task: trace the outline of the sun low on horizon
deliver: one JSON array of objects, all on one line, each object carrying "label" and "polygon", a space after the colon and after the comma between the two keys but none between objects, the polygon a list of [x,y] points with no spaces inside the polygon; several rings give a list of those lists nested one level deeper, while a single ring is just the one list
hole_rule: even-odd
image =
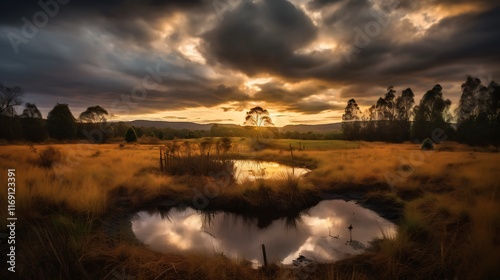
[{"label": "sun low on horizon", "polygon": [[38,4],[27,1],[4,1],[1,10],[9,12],[0,19],[0,30],[4,36],[0,37],[0,83],[8,87],[19,86],[25,93],[23,101],[36,104],[45,118],[56,103],[67,103],[75,116],[90,106],[98,105],[109,110],[109,121],[152,120],[242,124],[246,111],[255,106],[261,106],[268,110],[277,126],[296,124],[322,124],[340,122],[348,99],[355,98],[361,109],[366,111],[391,85],[399,93],[408,87],[412,89],[417,100],[436,84],[440,84],[446,97],[456,106],[461,94],[461,85],[468,75],[480,77],[484,85],[500,75],[497,47],[498,30],[487,28],[487,23],[497,20],[498,6],[491,1],[421,1],[417,2],[390,0],[323,1],[317,0],[240,0],[152,1],[117,3],[88,1],[84,3],[53,0]]},{"label": "sun low on horizon", "polygon": [[3,257],[0,279],[109,279],[262,280],[286,279],[337,280],[451,279],[455,280],[500,279],[500,1],[481,0],[1,0],[0,5],[0,183],[0,246]]}]

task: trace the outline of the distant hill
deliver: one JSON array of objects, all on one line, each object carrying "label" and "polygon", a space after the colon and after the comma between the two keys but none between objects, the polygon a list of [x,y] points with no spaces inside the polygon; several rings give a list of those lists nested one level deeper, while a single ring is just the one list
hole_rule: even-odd
[{"label": "distant hill", "polygon": [[137,127],[152,127],[161,129],[166,128],[176,129],[199,130],[210,130],[213,124],[199,124],[191,122],[177,122],[159,121],[137,120],[133,120],[135,121],[125,122],[125,124],[126,124]]},{"label": "distant hill", "polygon": [[[137,127],[152,127],[161,129],[166,128],[176,129],[183,130],[181,129],[194,130],[210,130],[214,123],[206,124],[200,124],[192,122],[178,122],[160,121],[138,120],[133,120],[135,121],[124,122],[125,124]],[[321,133],[339,131],[341,128],[341,123],[331,123],[333,124],[309,125],[288,125],[283,127],[279,127],[280,132],[294,131],[303,132],[307,132],[311,131],[317,133]],[[243,126],[232,124],[217,124],[224,127],[231,127],[238,128]]]},{"label": "distant hill", "polygon": [[295,131],[302,132],[309,132],[309,131],[317,133],[324,133],[329,132],[340,131],[341,129],[341,123],[331,123],[331,124],[309,125],[287,125],[281,128],[280,127],[280,132],[285,132],[289,131],[291,132]]}]

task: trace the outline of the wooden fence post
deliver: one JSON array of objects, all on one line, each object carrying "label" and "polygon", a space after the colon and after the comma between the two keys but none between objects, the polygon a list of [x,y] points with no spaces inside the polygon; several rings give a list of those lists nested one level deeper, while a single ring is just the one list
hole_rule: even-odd
[{"label": "wooden fence post", "polygon": [[262,244],[262,251],[264,263],[264,266],[267,267],[267,258],[265,246],[266,245]]},{"label": "wooden fence post", "polygon": [[163,166],[162,152],[162,148],[160,146],[160,152],[159,150],[160,155],[159,160],[160,158],[160,174],[162,174],[164,169]]}]

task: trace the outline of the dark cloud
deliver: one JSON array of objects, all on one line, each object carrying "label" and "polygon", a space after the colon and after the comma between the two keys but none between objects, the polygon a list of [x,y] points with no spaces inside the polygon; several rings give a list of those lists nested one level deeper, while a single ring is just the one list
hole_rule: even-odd
[{"label": "dark cloud", "polygon": [[313,0],[309,2],[307,6],[311,9],[320,9],[325,7],[326,6],[337,3],[344,1],[342,0]]},{"label": "dark cloud", "polygon": [[[211,0],[179,1],[156,0],[138,1],[87,1],[73,0],[59,7],[58,15],[49,18],[49,23],[15,53],[8,36],[12,32],[19,34],[23,25],[22,16],[32,20],[34,14],[43,9],[34,1],[7,1],[0,2],[0,82],[7,85],[19,85],[26,90],[26,101],[35,102],[45,114],[56,102],[70,104],[75,113],[97,103],[113,111],[112,105],[130,95],[133,88],[140,85],[148,72],[147,67],[161,69],[162,79],[157,88],[147,90],[147,98],[127,111],[136,114],[204,107],[226,112],[246,110],[248,104],[261,102],[287,110],[305,114],[342,110],[337,104],[354,96],[360,105],[369,105],[385,93],[386,86],[393,85],[399,91],[410,86],[418,97],[435,84],[442,83],[446,97],[457,100],[460,95],[460,85],[468,74],[495,79],[500,76],[499,54],[500,42],[500,6],[495,1],[435,0],[414,1],[324,0],[299,1],[271,0],[242,1],[240,5],[226,11],[220,21]],[[273,78],[272,82],[258,85],[261,89],[254,94],[246,91],[244,83],[247,78],[267,75]],[[378,24],[380,29],[364,47],[356,47],[355,42],[369,28]],[[464,8],[462,12],[439,20],[432,17],[432,12],[437,5],[445,12]],[[410,15],[421,15],[425,23],[433,25],[426,30],[412,21]],[[322,42],[335,42],[332,48],[317,48]],[[320,14],[319,18],[311,18],[310,10]],[[192,44],[188,52],[180,50],[188,43]],[[338,92],[335,98],[330,92]]]},{"label": "dark cloud", "polygon": [[259,100],[265,100],[269,102],[287,104],[298,102],[304,98],[308,97],[313,94],[317,92],[317,87],[308,87],[297,90],[289,90],[285,88],[283,83],[275,82],[269,82],[259,86],[261,90],[254,95],[254,99]]},{"label": "dark cloud", "polygon": [[305,114],[313,114],[328,110],[335,110],[341,108],[342,106],[333,105],[327,100],[310,100],[308,98],[314,95],[323,93],[327,88],[320,84],[308,85],[300,86],[302,85],[295,85],[293,89],[287,89],[283,83],[275,82],[270,82],[259,86],[261,90],[253,96],[253,100],[264,100],[271,104],[284,108],[284,110],[297,112]]},{"label": "dark cloud", "polygon": [[314,101],[306,101],[298,103],[293,104],[289,104],[286,108],[287,111],[291,111],[298,112],[304,114],[314,114],[330,110],[340,110],[344,109],[345,105],[331,104],[330,103],[323,101],[318,100]]},{"label": "dark cloud", "polygon": [[368,22],[374,19],[370,12],[371,7],[372,9],[372,4],[367,0],[353,0],[351,1],[343,1],[340,7],[336,9],[332,10],[328,13],[325,13],[325,17],[324,22],[327,25],[335,25],[338,33],[338,29],[345,28],[354,27],[359,24]]},{"label": "dark cloud", "polygon": [[294,53],[299,49],[306,46],[316,38],[317,30],[305,13],[286,0],[265,0],[257,3],[244,2],[234,11],[226,13],[222,22],[212,30],[204,34],[205,43],[204,47],[205,53],[211,60],[233,67],[249,75],[255,75],[263,72],[290,75],[294,75],[294,72],[310,68],[315,64],[310,58]]},{"label": "dark cloud", "polygon": [[[376,7],[369,0],[355,0],[351,1],[310,1],[309,5],[323,5],[328,8],[323,12],[322,30],[315,29],[307,19],[304,24],[314,30],[314,37],[301,38],[296,45],[287,33],[275,27],[274,19],[281,17],[277,14],[270,20],[266,11],[267,1],[257,4],[247,4],[225,16],[224,22],[205,35],[206,42],[205,49],[207,56],[250,75],[263,72],[275,74],[285,79],[296,81],[302,79],[319,79],[330,82],[332,86],[355,85],[365,89],[355,93],[361,96],[370,96],[372,87],[386,87],[391,84],[405,86],[418,86],[426,72],[438,73],[448,66],[456,76],[442,72],[435,80],[450,81],[447,79],[459,80],[477,65],[489,72],[498,72],[498,66],[492,62],[497,60],[498,30],[490,27],[499,25],[500,14],[497,9],[476,13],[467,13],[444,19],[417,38],[405,41],[405,38],[411,38],[420,30],[404,17],[403,11],[419,10],[420,6],[411,5],[407,2],[383,1]],[[301,54],[296,51],[307,47],[316,37],[319,31],[322,36],[326,34],[340,42],[339,47],[333,52],[313,52]],[[358,29],[366,35],[367,25],[378,25],[381,31],[375,36],[368,36],[369,43],[361,48],[354,49],[356,53],[349,54],[348,50],[356,46],[355,39],[360,36]],[[278,89],[265,95],[261,93],[257,96],[273,102],[283,98]],[[277,1],[289,6],[292,11],[296,8],[282,1]],[[403,85],[406,80],[417,83]],[[332,8],[330,4],[335,3],[339,4]],[[306,36],[307,32],[302,31],[301,35]],[[295,30],[293,23],[290,30]]]},{"label": "dark cloud", "polygon": [[[423,0],[419,1],[405,0],[399,0],[399,7],[405,10],[415,11],[416,10],[425,10],[430,6],[439,5],[444,6],[451,7],[464,4],[469,5],[473,3],[468,0]],[[474,5],[486,8],[490,8],[497,7],[500,5],[497,1],[485,0],[477,0],[473,2]]]},{"label": "dark cloud", "polygon": [[[109,19],[142,18],[146,19],[164,14],[168,14],[180,10],[191,10],[209,7],[208,6],[210,2],[205,0],[148,0],[142,1],[108,0],[104,1],[94,0],[44,0],[40,1],[24,0],[6,0],[0,2],[0,9],[2,12],[2,17],[0,17],[0,24],[14,24],[21,23],[21,18],[24,17],[31,19],[36,12],[44,10],[44,6],[49,8],[51,11],[55,11],[57,6],[57,15],[50,20],[66,20],[75,19],[74,16],[83,17],[104,17]],[[41,6],[39,2],[45,3]]]},{"label": "dark cloud", "polygon": [[[0,3],[0,26],[11,26],[16,34],[20,34],[25,23],[24,17],[32,24],[41,19],[37,15],[49,13],[47,24],[38,29],[43,31],[57,29],[67,32],[78,32],[82,29],[97,27],[99,35],[113,36],[119,44],[122,40],[137,48],[148,48],[151,41],[158,37],[158,32],[162,27],[160,22],[178,12],[191,13],[194,20],[196,18],[195,14],[204,16],[212,10],[209,0],[199,0],[185,1],[179,0],[167,1],[162,0],[130,1],[120,0],[102,1],[92,0],[88,1],[80,0],[43,0],[44,5],[39,5],[37,1],[22,0],[18,1],[7,0]],[[202,23],[193,20],[193,25]],[[58,2],[68,2],[63,4]]]},{"label": "dark cloud", "polygon": [[[464,63],[483,64],[489,64],[493,61],[498,61],[500,54],[498,50],[500,43],[498,39],[500,35],[500,30],[490,27],[500,25],[500,8],[478,14],[466,14],[444,19],[434,26],[429,29],[425,37],[417,43],[400,45],[393,53],[398,57],[407,58],[396,65],[390,65],[385,73],[399,73],[403,75],[416,70],[423,70],[436,67],[436,66],[449,65],[460,62]],[[407,63],[409,59],[412,63]],[[409,57],[407,54],[413,54]]]},{"label": "dark cloud", "polygon": [[[349,93],[344,90],[341,95],[346,98],[350,96],[373,96],[375,87],[383,88],[392,85],[403,87],[429,88],[436,83],[452,82],[460,83],[468,73],[482,75],[477,71],[489,73],[498,76],[500,68],[496,62],[500,59],[500,54],[497,50],[500,46],[500,30],[491,27],[500,25],[500,8],[479,13],[466,13],[444,19],[430,28],[420,37],[408,42],[400,42],[396,40],[400,34],[404,36],[404,31],[400,31],[409,24],[407,20],[399,18],[393,18],[391,24],[377,36],[370,38],[370,42],[365,48],[358,48],[359,53],[351,56],[351,64],[345,61],[337,63],[332,62],[328,66],[316,69],[318,71],[310,72],[311,77],[337,82],[357,89]],[[353,32],[345,45],[351,46],[357,33]],[[349,20],[342,22],[346,27],[356,23]],[[361,20],[357,26],[363,29],[367,21]],[[454,91],[455,98],[461,93]]]},{"label": "dark cloud", "polygon": [[177,110],[201,107],[213,107],[224,103],[229,100],[245,100],[249,98],[246,94],[240,91],[236,88],[228,87],[224,85],[220,85],[212,87],[197,85],[199,86],[182,87],[176,86],[179,84],[172,84],[161,90],[151,90],[147,91],[147,98],[136,103],[134,107],[129,106],[127,102],[122,101],[122,97],[108,100],[108,104],[112,105],[115,100],[119,100],[116,106],[112,106],[111,111],[115,111],[118,113],[127,113],[132,110],[135,113],[148,113],[161,112],[167,110]]}]

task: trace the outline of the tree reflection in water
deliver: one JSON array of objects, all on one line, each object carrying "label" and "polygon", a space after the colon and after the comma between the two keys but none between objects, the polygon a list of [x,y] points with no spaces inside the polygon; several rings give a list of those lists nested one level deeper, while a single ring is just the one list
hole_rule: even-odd
[{"label": "tree reflection in water", "polygon": [[[353,202],[348,202],[340,200],[325,200],[309,210],[293,215],[270,221],[258,221],[265,218],[217,211],[207,212],[196,211],[190,208],[181,209],[173,208],[166,212],[139,212],[132,221],[132,229],[138,239],[145,244],[150,245],[152,249],[162,252],[190,252],[195,251],[209,254],[220,253],[232,258],[242,258],[258,263],[261,259],[260,245],[265,243],[269,261],[281,262],[285,264],[289,264],[300,255],[319,262],[332,262],[356,254],[362,253],[370,241],[375,238],[395,234],[395,226],[372,211],[363,208]],[[347,228],[351,223],[353,227],[353,240],[349,243],[349,232]]]}]

